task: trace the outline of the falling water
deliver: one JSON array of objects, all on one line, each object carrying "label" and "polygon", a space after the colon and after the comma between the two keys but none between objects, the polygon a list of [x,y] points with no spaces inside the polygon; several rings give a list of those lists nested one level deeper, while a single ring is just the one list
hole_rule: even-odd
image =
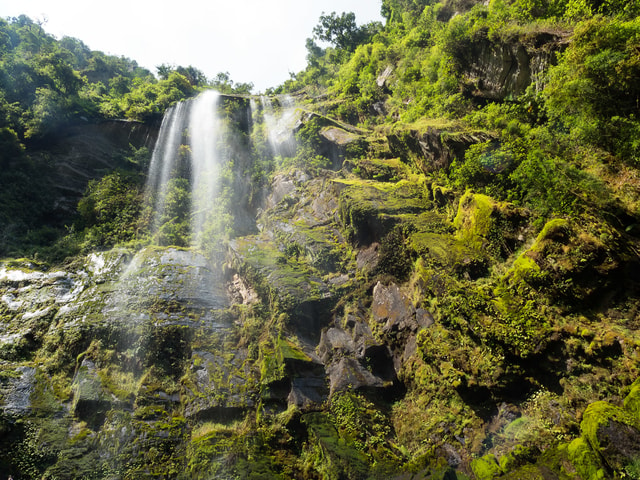
[{"label": "falling water", "polygon": [[153,219],[151,225],[151,235],[156,235],[160,228],[169,202],[168,189],[171,181],[188,176],[191,197],[190,236],[192,245],[200,245],[207,220],[211,214],[218,188],[221,163],[218,145],[220,140],[222,123],[217,113],[219,94],[211,89],[192,100],[179,103],[166,112],[152,156],[145,195],[147,203],[153,210]]},{"label": "falling water", "polygon": [[[219,116],[220,94],[209,89],[192,100],[180,102],[166,112],[151,160],[146,191],[146,204],[152,209],[151,236],[159,243],[171,243],[178,240],[179,244],[202,247],[210,240],[205,232],[210,232],[217,222],[221,223],[221,212],[218,198],[221,174],[227,157],[240,165],[249,152],[242,144],[242,136],[234,135],[224,126],[228,123]],[[266,153],[272,160],[276,157],[295,157],[296,144],[293,132],[297,120],[296,107],[291,97],[283,96],[251,98],[248,102],[251,111],[249,123],[245,128],[259,127],[268,148]],[[235,224],[239,223],[243,213],[239,207],[234,209]],[[236,182],[233,188],[240,188],[239,195],[246,186]]]},{"label": "falling water", "polygon": [[146,203],[152,206],[153,216],[151,227],[153,233],[158,231],[164,211],[168,182],[176,163],[178,150],[182,139],[185,121],[185,112],[187,108],[187,103],[181,102],[169,109],[164,115],[159,134],[152,156],[145,193]]},{"label": "falling water", "polygon": [[219,184],[220,160],[217,145],[220,138],[221,126],[221,121],[216,113],[219,96],[217,92],[209,90],[200,95],[191,108],[189,116],[189,129],[191,153],[191,169],[192,209],[191,222],[194,244],[200,244],[205,225],[212,210],[211,207],[215,199]]},{"label": "falling water", "polygon": [[296,109],[293,99],[287,95],[276,98],[280,105],[279,112],[276,107],[272,98],[265,96],[260,97],[263,109],[263,116],[266,129],[266,133],[268,141],[274,155],[287,156],[291,156],[295,155],[295,140],[292,133],[296,119],[295,111]]}]

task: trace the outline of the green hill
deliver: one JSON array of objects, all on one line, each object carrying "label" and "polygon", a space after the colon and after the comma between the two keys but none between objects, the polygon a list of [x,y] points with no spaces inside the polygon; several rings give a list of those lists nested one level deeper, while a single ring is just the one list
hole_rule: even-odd
[{"label": "green hill", "polygon": [[[0,21],[0,438],[0,471],[17,479],[241,478],[394,479],[569,479],[640,478],[639,342],[640,320],[640,111],[640,3],[611,0],[382,0],[383,24],[356,25],[353,14],[323,15],[307,44],[307,68],[264,95],[251,95],[252,85],[235,84],[225,73],[209,80],[194,67],[158,67],[158,78],[132,61],[91,51],[78,39],[55,39],[27,17]],[[155,213],[148,202],[151,153],[162,130],[162,118],[210,87],[218,90],[223,162],[212,217],[198,236],[188,230],[196,200],[189,181],[192,130],[185,126],[162,212]],[[275,118],[289,122],[275,137]]]}]

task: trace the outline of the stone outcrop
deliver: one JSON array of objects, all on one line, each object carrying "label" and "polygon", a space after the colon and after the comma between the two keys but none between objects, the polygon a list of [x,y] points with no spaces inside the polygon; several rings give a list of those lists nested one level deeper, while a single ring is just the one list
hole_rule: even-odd
[{"label": "stone outcrop", "polygon": [[0,384],[0,394],[2,401],[0,408],[5,415],[12,417],[18,417],[25,416],[31,412],[31,395],[35,388],[35,384],[36,368],[25,366],[18,366],[15,370],[17,375],[3,380]]},{"label": "stone outcrop", "polygon": [[55,208],[56,214],[63,218],[75,213],[77,203],[90,180],[99,178],[107,171],[125,165],[124,156],[129,154],[131,146],[137,148],[146,147],[152,151],[158,132],[158,126],[123,120],[111,120],[98,123],[79,123],[68,127],[59,132],[48,144],[39,146],[42,150],[34,150],[33,156],[47,155],[48,164],[52,166],[52,174],[49,180],[51,187],[52,204]]},{"label": "stone outcrop", "polygon": [[470,93],[477,97],[494,100],[505,100],[514,99],[523,94],[529,85],[534,84],[538,90],[542,87],[542,74],[557,61],[557,54],[566,48],[568,32],[556,31],[538,31],[531,34],[504,40],[492,40],[486,37],[486,32],[479,32],[470,43],[459,49],[457,57],[462,72],[469,83]]},{"label": "stone outcrop", "polygon": [[77,370],[72,384],[73,398],[71,409],[74,416],[91,424],[93,429],[97,429],[104,420],[106,413],[111,407],[112,398],[110,394],[104,389],[101,381],[97,373],[97,368],[94,362],[86,358],[84,358]]},{"label": "stone outcrop", "polygon": [[454,160],[462,161],[466,150],[473,144],[489,141],[491,137],[485,132],[470,133],[442,130],[435,128],[430,128],[425,131],[412,130],[388,134],[387,137],[391,154],[414,162],[423,173],[429,173],[448,168]]},{"label": "stone outcrop", "polygon": [[371,311],[373,320],[377,325],[384,338],[388,339],[393,355],[394,368],[398,374],[404,364],[416,352],[416,335],[420,329],[430,327],[434,322],[432,315],[423,308],[415,308],[410,299],[396,284],[384,285],[379,282],[374,286]]}]

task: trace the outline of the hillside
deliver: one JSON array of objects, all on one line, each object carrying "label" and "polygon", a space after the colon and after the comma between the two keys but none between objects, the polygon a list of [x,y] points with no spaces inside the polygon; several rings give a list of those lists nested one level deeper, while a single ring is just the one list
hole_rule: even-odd
[{"label": "hillside", "polygon": [[223,73],[211,81],[194,67],[158,68],[159,79],[130,60],[92,52],[77,39],[55,39],[26,17],[0,22],[0,357],[0,471],[16,479],[264,478],[371,479],[569,479],[640,478],[640,289],[640,123],[640,3],[611,0],[493,0],[487,4],[466,0],[383,0],[384,24],[356,25],[351,15],[324,15],[307,43],[308,67],[265,95],[251,95],[251,85],[235,84]]}]

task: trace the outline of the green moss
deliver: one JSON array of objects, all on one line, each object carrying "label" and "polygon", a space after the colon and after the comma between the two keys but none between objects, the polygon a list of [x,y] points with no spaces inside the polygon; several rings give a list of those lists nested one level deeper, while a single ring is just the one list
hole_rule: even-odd
[{"label": "green moss", "polygon": [[583,436],[596,451],[599,451],[601,447],[598,435],[598,429],[602,426],[606,425],[612,420],[632,426],[636,425],[637,421],[635,417],[627,411],[604,401],[597,401],[589,405],[584,412],[582,421],[580,427]]},{"label": "green moss", "polygon": [[304,262],[288,257],[278,249],[277,244],[267,238],[256,236],[237,238],[233,243],[233,248],[237,254],[235,261],[237,269],[243,272],[252,282],[261,295],[268,299],[274,293],[279,299],[283,308],[291,309],[296,305],[306,301],[320,300],[323,296],[323,292],[320,283],[314,280],[314,272]]},{"label": "green moss", "polygon": [[640,424],[640,379],[637,379],[632,385],[629,394],[625,397],[624,402],[624,406],[625,410],[631,414],[636,420],[636,422]]},{"label": "green moss", "polygon": [[303,423],[307,426],[309,434],[309,445],[308,460],[319,473],[325,478],[347,478],[356,480],[367,478],[369,469],[367,457],[355,448],[344,438],[338,432],[327,414],[315,412],[301,416]]},{"label": "green moss", "polygon": [[543,228],[537,236],[536,243],[532,250],[539,250],[541,245],[544,240],[557,238],[557,237],[566,235],[570,226],[570,224],[568,220],[561,218],[556,218],[549,221],[545,224]]},{"label": "green moss", "polygon": [[406,165],[401,162],[397,157],[393,159],[362,159],[352,162],[356,165],[352,168],[352,172],[364,179],[384,182],[393,181],[398,181],[403,177],[408,174]]},{"label": "green moss", "polygon": [[351,241],[362,244],[368,244],[381,238],[394,226],[406,219],[404,215],[416,215],[421,213],[430,206],[423,186],[419,183],[403,180],[396,183],[390,182],[377,182],[351,178],[346,180],[333,180],[346,186],[340,194],[338,210],[340,219],[345,229],[345,236]]},{"label": "green moss", "polygon": [[490,245],[491,241],[492,232],[496,225],[493,218],[493,214],[497,207],[495,201],[486,195],[478,194],[468,191],[460,200],[457,213],[453,221],[453,225],[457,230],[456,239],[477,250],[487,249]]},{"label": "green moss", "polygon": [[494,455],[492,454],[488,454],[484,456],[476,459],[471,462],[471,468],[475,476],[479,480],[490,480],[499,476],[503,473]]},{"label": "green moss", "polygon": [[535,463],[536,459],[540,452],[535,446],[516,445],[508,454],[504,455],[500,458],[499,463],[501,470],[505,472],[510,472],[523,465]]},{"label": "green moss", "polygon": [[466,271],[478,272],[484,270],[486,263],[486,258],[478,250],[471,248],[465,243],[457,239],[450,235],[435,233],[423,232],[417,232],[410,235],[410,247],[421,256],[428,259],[437,266],[445,267],[459,273]]},{"label": "green moss", "polygon": [[517,257],[507,275],[511,279],[512,283],[525,282],[528,284],[537,284],[544,279],[544,273],[533,259],[526,252]]},{"label": "green moss", "polygon": [[277,350],[266,343],[261,343],[258,362],[260,367],[260,382],[263,384],[269,384],[281,380],[284,376],[284,363],[282,357],[279,355],[281,350]]},{"label": "green moss", "polygon": [[138,389],[138,379],[134,373],[132,372],[123,371],[118,364],[112,364],[105,368],[99,370],[98,373],[100,379],[105,388],[115,395],[119,400],[126,401],[132,401]]},{"label": "green moss", "polygon": [[608,477],[600,459],[599,455],[594,452],[588,442],[584,437],[578,437],[569,444],[568,449],[568,455],[569,459],[582,479],[587,480],[602,480]]},{"label": "green moss", "polygon": [[36,414],[36,415],[44,417],[57,414],[63,409],[62,405],[60,401],[55,395],[51,385],[51,378],[41,370],[37,368],[35,379],[35,386],[34,390],[31,394],[31,407]]},{"label": "green moss", "polygon": [[280,356],[285,362],[288,360],[294,360],[306,362],[311,362],[312,360],[300,347],[288,339],[283,338],[279,338],[277,342],[277,346],[280,351]]}]

